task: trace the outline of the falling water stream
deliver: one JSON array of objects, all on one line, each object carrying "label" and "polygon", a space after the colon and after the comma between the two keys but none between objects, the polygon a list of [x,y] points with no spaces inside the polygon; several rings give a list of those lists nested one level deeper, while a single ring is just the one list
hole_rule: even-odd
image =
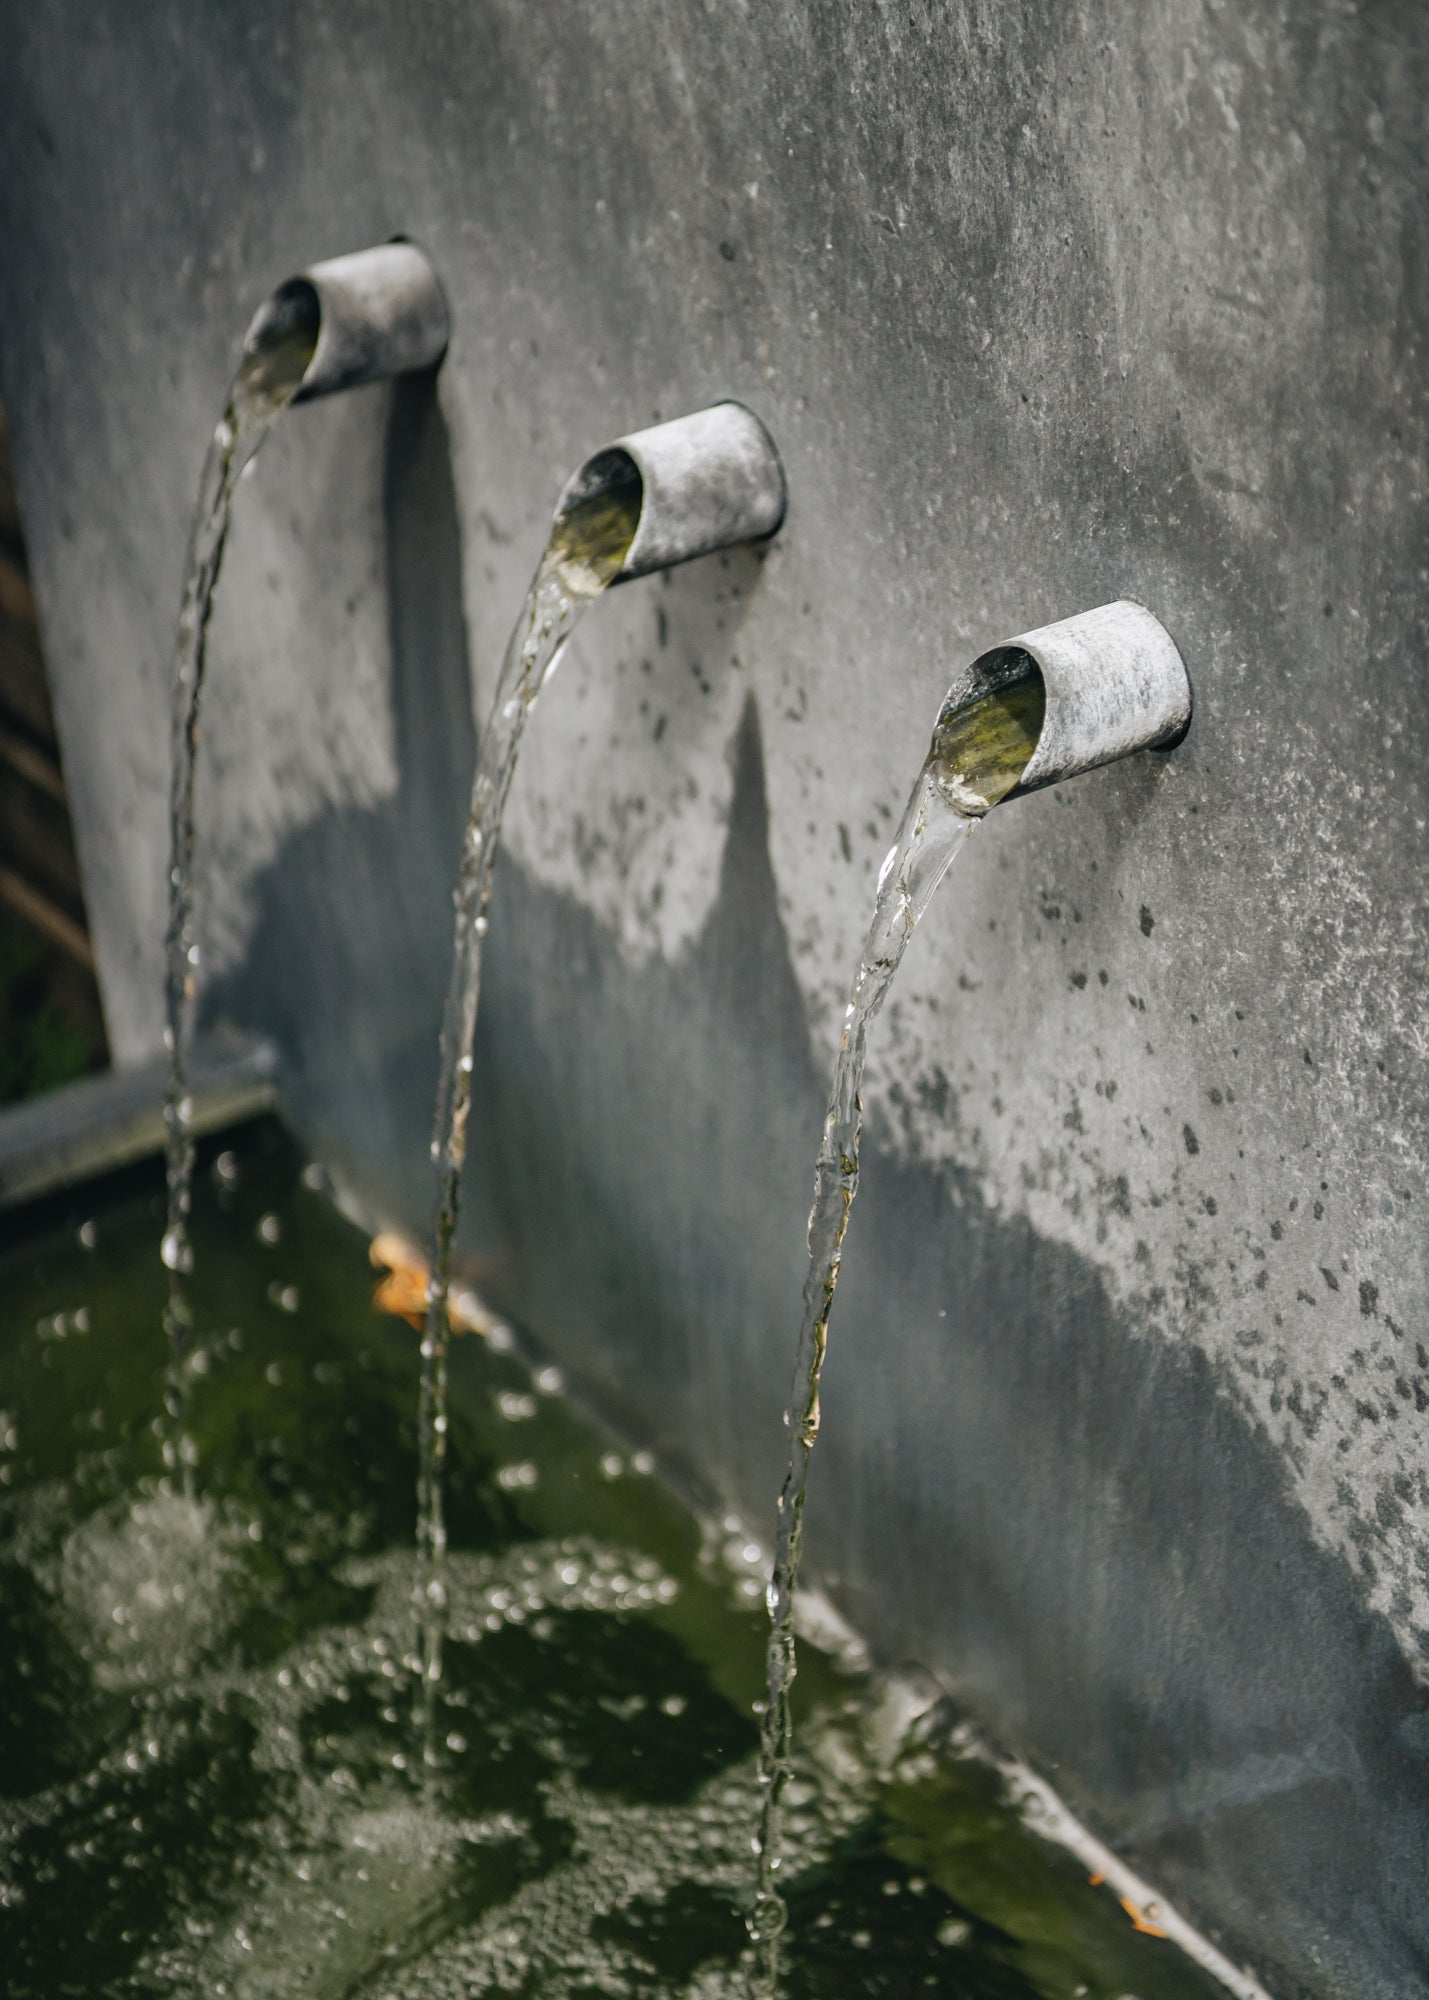
[{"label": "falling water stream", "polygon": [[166,1398],[172,1428],[164,1449],[172,1471],[188,1456],[183,1430],[182,1360],[193,1330],[186,1281],[193,1265],[189,1235],[194,1157],[188,1077],[199,953],[193,922],[194,790],[208,633],[237,483],[258,452],[271,425],[297,394],[315,351],[320,328],[320,306],[312,286],[299,282],[282,288],[250,334],[207,451],[193,520],[178,627],[171,725],[170,848],[165,946],[165,1040],[170,1061],[164,1099],[166,1216],[161,1255],[169,1277],[164,1319],[173,1363]]},{"label": "falling water stream", "polygon": [[503,815],[527,718],[582,613],[616,577],[638,527],[643,487],[633,463],[624,459],[596,491],[570,503],[559,514],[510,638],[478,754],[455,900],[453,959],[443,1030],[433,1152],[439,1187],[423,1340],[419,1419],[417,1570],[414,1597],[424,1757],[435,1759],[433,1696],[441,1678],[446,1602],[445,1564],[446,1542],[442,1482],[446,1447],[450,1261],[466,1153],[474,1044],[483,953]]},{"label": "falling water stream", "polygon": [[918,920],[976,822],[1015,787],[1036,748],[1044,713],[1044,686],[1030,655],[1012,655],[1004,684],[940,715],[929,752],[879,875],[874,909],[845,1013],[815,1173],[815,1192],[808,1225],[809,1260],[791,1396],[784,1421],[791,1434],[788,1464],[778,1504],[775,1555],[767,1599],[770,1623],[760,1757],[761,1805],[757,1839],[758,1887],[749,1925],[756,1949],[754,1992],[762,2000],[778,1991],[779,1937],[788,1921],[780,1874],[783,1798],[793,1773],[791,1691],[796,1669],[793,1617],[810,1462],[820,1425],[820,1384],[845,1232],[858,1184],[862,1109],[860,1094],[870,1028],[884,1002]]}]

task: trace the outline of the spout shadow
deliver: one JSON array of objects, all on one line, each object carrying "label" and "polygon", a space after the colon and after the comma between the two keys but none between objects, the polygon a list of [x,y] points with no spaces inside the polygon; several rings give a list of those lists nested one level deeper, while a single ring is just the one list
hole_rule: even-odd
[{"label": "spout shadow", "polygon": [[250,886],[257,917],[242,966],[216,979],[200,1004],[204,1028],[225,1020],[272,1038],[283,1052],[285,1096],[301,1129],[337,1162],[425,1160],[451,924],[449,890],[460,845],[476,742],[462,585],[461,534],[447,432],[432,372],[398,377],[389,393],[382,508],[389,608],[392,705],[398,782],[394,795],[377,806],[335,808],[295,834]]}]

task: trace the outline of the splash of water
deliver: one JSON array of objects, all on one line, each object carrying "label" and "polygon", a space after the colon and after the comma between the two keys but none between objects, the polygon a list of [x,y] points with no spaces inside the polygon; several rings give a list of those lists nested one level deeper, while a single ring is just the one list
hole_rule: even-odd
[{"label": "splash of water", "polygon": [[829,1323],[850,1212],[858,1187],[862,1111],[860,1093],[870,1027],[881,1009],[909,941],[936,888],[976,823],[1017,784],[1036,746],[1043,720],[1044,689],[1034,663],[1024,654],[1010,665],[1015,678],[969,703],[945,709],[879,876],[874,909],[846,1009],[815,1172],[815,1193],[808,1224],[809,1263],[786,1427],[791,1433],[789,1460],[778,1504],[774,1563],[766,1597],[770,1620],[759,1774],[761,1790],[756,1900],[748,1924],[757,1954],[753,1990],[759,2000],[777,1993],[779,1940],[788,1918],[781,1887],[781,1826],[784,1794],[793,1772],[791,1693],[797,1665],[793,1616],[811,1457],[820,1427],[820,1391]]},{"label": "splash of water", "polygon": [[195,1150],[187,1072],[193,1036],[199,949],[194,933],[194,792],[208,632],[238,481],[255,456],[272,424],[297,394],[316,347],[321,315],[316,296],[308,285],[285,286],[250,333],[205,457],[193,520],[178,627],[171,721],[170,843],[165,944],[165,1037],[169,1066],[164,1099],[166,1220],[160,1255],[169,1275],[164,1321],[172,1360],[166,1400],[170,1423],[163,1454],[171,1472],[188,1459],[183,1433],[182,1361],[193,1330],[185,1279],[193,1267],[189,1230]]},{"label": "splash of water", "polygon": [[414,1608],[420,1688],[419,1722],[426,1762],[435,1761],[435,1692],[441,1678],[446,1603],[443,1480],[447,1426],[447,1376],[451,1247],[457,1223],[471,1101],[473,1052],[484,946],[503,816],[527,718],[581,615],[616,577],[638,527],[642,492],[638,471],[628,462],[590,494],[572,501],[559,514],[512,633],[480,744],[457,885],[452,966],[443,1030],[433,1155],[439,1186],[424,1331],[419,1412],[417,1567]]}]

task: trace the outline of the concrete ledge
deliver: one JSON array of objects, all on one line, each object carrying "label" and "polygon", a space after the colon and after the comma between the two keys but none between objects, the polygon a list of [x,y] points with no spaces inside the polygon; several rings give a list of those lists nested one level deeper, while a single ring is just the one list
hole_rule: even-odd
[{"label": "concrete ledge", "polygon": [[[166,1065],[156,1062],[88,1077],[0,1113],[0,1213],[53,1192],[65,1184],[129,1165],[161,1150],[164,1140],[162,1103]],[[275,1107],[276,1054],[270,1044],[233,1035],[211,1044],[193,1063],[194,1134],[200,1137]]]}]

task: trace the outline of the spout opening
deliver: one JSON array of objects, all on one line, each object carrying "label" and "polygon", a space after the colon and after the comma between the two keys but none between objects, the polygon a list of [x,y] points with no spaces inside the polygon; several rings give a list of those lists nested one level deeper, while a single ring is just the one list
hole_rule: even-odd
[{"label": "spout opening", "polygon": [[1125,598],[1019,635],[979,657],[955,686],[954,696],[976,694],[1018,672],[1024,659],[1039,671],[1045,688],[1043,725],[1025,767],[1005,797],[1020,796],[1115,761],[1140,750],[1169,745],[1183,736],[1191,713],[1191,693],[1185,665],[1169,633],[1146,607]]},{"label": "spout opening", "polygon": [[557,506],[548,545],[548,558],[556,565],[566,586],[578,595],[593,595],[619,579],[640,527],[645,501],[645,480],[634,456],[620,445],[605,448],[586,461],[569,482]]},{"label": "spout opening", "polygon": [[927,769],[949,805],[965,818],[980,818],[1016,791],[1039,746],[1046,717],[1046,688],[1041,669],[1033,655],[1016,644],[996,648],[978,658],[950,691],[936,724]]},{"label": "spout opening", "polygon": [[585,462],[568,484],[556,511],[558,523],[571,505],[596,492],[608,491],[633,522],[633,530],[611,582],[622,583],[741,543],[765,539],[779,527],[786,507],[783,470],[769,434],[757,417],[740,404],[727,401],[616,439]]},{"label": "spout opening", "polygon": [[316,353],[322,330],[322,302],[316,286],[304,276],[293,277],[277,288],[257,313],[248,330],[234,390],[234,401],[256,415],[276,411],[295,399],[302,387]]}]

